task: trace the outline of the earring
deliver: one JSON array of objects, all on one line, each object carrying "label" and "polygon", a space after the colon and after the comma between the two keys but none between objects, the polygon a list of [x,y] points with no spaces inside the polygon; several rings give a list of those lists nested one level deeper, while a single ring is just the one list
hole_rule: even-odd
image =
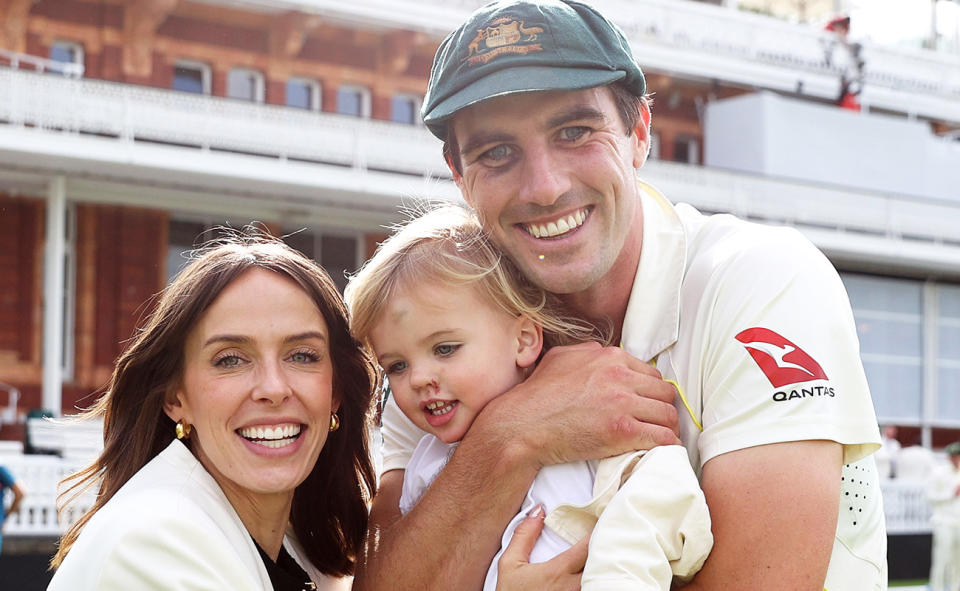
[{"label": "earring", "polygon": [[337,431],[340,427],[340,422],[338,416],[334,411],[331,415],[329,431],[332,432]]},{"label": "earring", "polygon": [[176,423],[175,430],[177,439],[180,440],[187,438],[189,438],[191,431],[191,427],[188,423],[184,423],[181,419]]}]

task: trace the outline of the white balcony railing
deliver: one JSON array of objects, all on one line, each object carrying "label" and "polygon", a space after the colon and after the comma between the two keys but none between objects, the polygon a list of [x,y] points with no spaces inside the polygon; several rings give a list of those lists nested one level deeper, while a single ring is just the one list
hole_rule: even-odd
[{"label": "white balcony railing", "polygon": [[73,78],[78,78],[82,77],[85,69],[83,64],[64,62],[52,60],[30,55],[14,52],[0,48],[0,65],[7,65],[13,68],[21,68],[41,72],[50,72],[59,74]]},{"label": "white balcony railing", "polygon": [[[54,456],[32,455],[3,455],[0,459],[16,476],[27,492],[19,514],[11,516],[6,523],[4,533],[10,536],[45,536],[52,537],[61,535],[67,526],[75,522],[94,502],[94,491],[86,491],[57,521],[56,494],[58,482],[68,475],[85,466],[88,460],[62,458]],[[930,508],[926,498],[926,489],[923,483],[890,480],[883,482],[881,487],[888,535],[930,533]]]},{"label": "white balcony railing", "polygon": [[[644,68],[684,76],[727,81],[762,88],[801,93],[822,98],[836,98],[839,85],[839,69],[827,62],[824,47],[830,36],[814,25],[799,25],[768,17],[704,3],[675,0],[591,0],[594,5],[623,29]],[[864,42],[865,75],[864,104],[933,118],[960,122],[960,64],[956,55],[926,50],[900,50]],[[289,0],[285,6],[351,21],[360,26],[394,27],[422,31],[440,38],[460,24],[473,9],[485,4],[487,0],[360,0],[348,3],[341,0]],[[274,0],[244,0],[265,9],[280,10]],[[225,0],[204,0],[215,3]]]},{"label": "white balcony railing", "polygon": [[[137,146],[164,142],[187,150],[255,153],[274,160],[288,158],[329,163],[361,170],[381,170],[402,173],[405,178],[449,178],[449,172],[441,159],[439,142],[423,128],[398,124],[123,84],[0,68],[0,121],[40,141],[31,144],[30,168],[43,170],[45,146],[49,146],[50,170],[69,172],[64,159],[65,145],[76,151],[77,173],[86,173],[95,151],[83,149],[83,137],[100,146],[110,141],[133,152]],[[851,232],[886,238],[907,238],[913,243],[960,246],[960,203],[780,179],[662,161],[651,161],[641,170],[642,177],[662,189],[673,201],[690,203],[709,211],[733,212],[741,216],[841,232]],[[123,162],[115,163],[117,177],[127,179],[132,174]],[[10,139],[5,149],[17,151],[19,140]],[[4,148],[3,126],[0,122],[0,149]],[[256,174],[244,160],[248,174]],[[64,133],[76,141],[67,142]]]},{"label": "white balcony railing", "polygon": [[0,67],[0,120],[16,126],[28,126],[36,129],[114,137],[123,142],[146,141],[189,147],[258,154],[274,157],[315,161],[363,169],[374,169],[434,176],[449,176],[435,139],[422,127],[267,105],[126,84],[86,79],[73,79]]}]

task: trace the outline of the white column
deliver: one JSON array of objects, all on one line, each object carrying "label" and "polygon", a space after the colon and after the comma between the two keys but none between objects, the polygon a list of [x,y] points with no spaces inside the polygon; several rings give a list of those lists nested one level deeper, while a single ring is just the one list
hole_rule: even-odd
[{"label": "white column", "polygon": [[65,177],[57,176],[51,180],[48,189],[46,216],[46,231],[44,265],[43,314],[43,374],[42,397],[43,407],[53,412],[55,416],[60,416],[62,400],[62,362],[61,357],[63,334],[63,305],[66,210]]},{"label": "white column", "polygon": [[922,417],[922,445],[928,449],[932,448],[932,429],[931,424],[938,416],[937,409],[939,385],[938,378],[939,338],[939,287],[935,281],[929,280],[924,283],[923,294],[922,328],[923,342],[922,360],[923,366]]}]

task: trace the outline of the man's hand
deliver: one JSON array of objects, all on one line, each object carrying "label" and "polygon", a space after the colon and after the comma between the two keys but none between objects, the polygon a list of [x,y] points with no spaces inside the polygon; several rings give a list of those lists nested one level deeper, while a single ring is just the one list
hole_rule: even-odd
[{"label": "man's hand", "polygon": [[[507,522],[515,515],[538,470],[545,465],[605,457],[632,450],[679,443],[676,433],[678,414],[672,403],[677,392],[653,367],[619,349],[591,343],[551,349],[526,381],[490,402],[478,416],[444,469],[410,513],[400,518],[397,502],[402,488],[402,471],[385,473],[372,507],[368,553],[361,562],[354,583],[354,589],[480,589]],[[561,572],[555,563],[548,567],[533,564],[520,570],[520,576],[538,571]]]},{"label": "man's hand", "polygon": [[542,506],[538,506],[535,511],[518,525],[509,544],[502,554],[498,564],[498,578],[497,591],[579,591],[582,572],[587,556],[589,537],[585,538],[569,549],[546,562],[530,564],[529,557],[543,528],[545,514]]},{"label": "man's hand", "polygon": [[501,440],[504,447],[521,446],[520,455],[535,460],[537,467],[587,459],[596,459],[634,450],[680,443],[676,433],[678,417],[673,402],[676,392],[675,388],[663,380],[656,369],[619,348],[602,347],[595,342],[550,349],[526,381],[488,404],[468,433],[466,439]]}]

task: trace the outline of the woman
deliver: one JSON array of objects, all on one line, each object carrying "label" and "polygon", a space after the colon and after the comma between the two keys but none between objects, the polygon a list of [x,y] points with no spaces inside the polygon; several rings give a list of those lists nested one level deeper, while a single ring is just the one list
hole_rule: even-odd
[{"label": "woman", "polygon": [[157,307],[117,365],[107,392],[85,416],[104,417],[105,450],[92,465],[75,475],[68,495],[87,486],[100,486],[95,505],[64,535],[52,563],[58,569],[48,589],[332,589],[338,578],[352,574],[367,526],[367,501],[375,483],[366,440],[366,420],[376,379],[374,364],[350,335],[342,299],[328,276],[315,264],[277,241],[260,238],[235,238],[210,249],[184,269],[163,294]]}]

